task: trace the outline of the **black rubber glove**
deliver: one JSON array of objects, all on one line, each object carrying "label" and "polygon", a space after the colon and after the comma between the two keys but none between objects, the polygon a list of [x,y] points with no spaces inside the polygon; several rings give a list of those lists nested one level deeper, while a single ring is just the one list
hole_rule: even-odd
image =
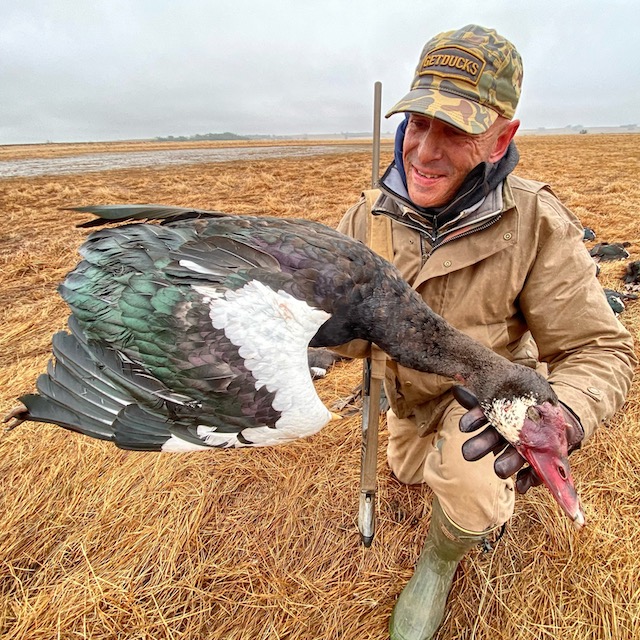
[{"label": "black rubber glove", "polygon": [[[517,473],[516,482],[516,488],[519,493],[524,494],[532,487],[542,484],[541,480],[530,466],[525,467],[526,461],[489,423],[474,395],[462,387],[454,387],[453,392],[455,398],[462,406],[469,410],[460,418],[459,427],[463,433],[470,433],[486,427],[482,432],[465,442],[462,448],[463,457],[468,461],[475,461],[491,453],[497,456],[494,465],[494,471],[499,478],[506,479]],[[568,407],[560,403],[567,427],[568,452],[571,453],[580,448],[584,435],[584,431],[578,419]]]}]

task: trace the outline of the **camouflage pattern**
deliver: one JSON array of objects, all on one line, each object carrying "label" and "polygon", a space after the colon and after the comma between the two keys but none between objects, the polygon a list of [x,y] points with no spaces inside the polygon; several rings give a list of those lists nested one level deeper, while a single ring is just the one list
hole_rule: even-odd
[{"label": "camouflage pattern", "polygon": [[519,100],[523,74],[521,57],[513,45],[494,30],[474,25],[468,25],[460,29],[439,34],[430,40],[423,48],[410,92],[387,113],[386,117],[399,112],[413,112],[437,118],[470,134],[484,133],[500,115],[512,120]]}]

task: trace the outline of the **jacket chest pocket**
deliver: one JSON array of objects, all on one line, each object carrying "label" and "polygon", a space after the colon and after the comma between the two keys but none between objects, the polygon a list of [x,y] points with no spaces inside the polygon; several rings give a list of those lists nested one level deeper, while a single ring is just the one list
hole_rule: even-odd
[{"label": "jacket chest pocket", "polygon": [[486,261],[448,274],[428,279],[419,286],[418,291],[434,311],[443,317],[454,326],[485,345],[500,352],[506,351],[508,344],[518,339],[526,327],[517,304],[518,296],[523,284],[513,266],[508,264],[498,265],[491,269]]}]

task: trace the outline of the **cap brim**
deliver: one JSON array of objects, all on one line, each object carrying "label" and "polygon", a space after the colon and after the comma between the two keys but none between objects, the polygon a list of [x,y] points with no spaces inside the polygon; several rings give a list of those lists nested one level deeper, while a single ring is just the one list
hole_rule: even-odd
[{"label": "cap brim", "polygon": [[407,112],[420,114],[440,120],[471,135],[476,135],[486,132],[497,119],[499,115],[496,111],[471,100],[441,90],[429,89],[416,89],[411,91],[389,110],[385,117],[389,117],[394,114]]}]

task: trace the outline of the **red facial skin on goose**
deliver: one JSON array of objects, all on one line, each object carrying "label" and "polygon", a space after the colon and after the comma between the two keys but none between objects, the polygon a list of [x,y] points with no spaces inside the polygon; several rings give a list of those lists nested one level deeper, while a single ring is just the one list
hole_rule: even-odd
[{"label": "red facial skin on goose", "polygon": [[519,441],[513,444],[523,458],[527,460],[538,476],[551,492],[558,504],[573,522],[575,527],[579,529],[584,525],[585,519],[578,495],[575,489],[568,461],[568,448],[565,423],[562,410],[546,402],[540,405],[529,407],[519,437]]}]

